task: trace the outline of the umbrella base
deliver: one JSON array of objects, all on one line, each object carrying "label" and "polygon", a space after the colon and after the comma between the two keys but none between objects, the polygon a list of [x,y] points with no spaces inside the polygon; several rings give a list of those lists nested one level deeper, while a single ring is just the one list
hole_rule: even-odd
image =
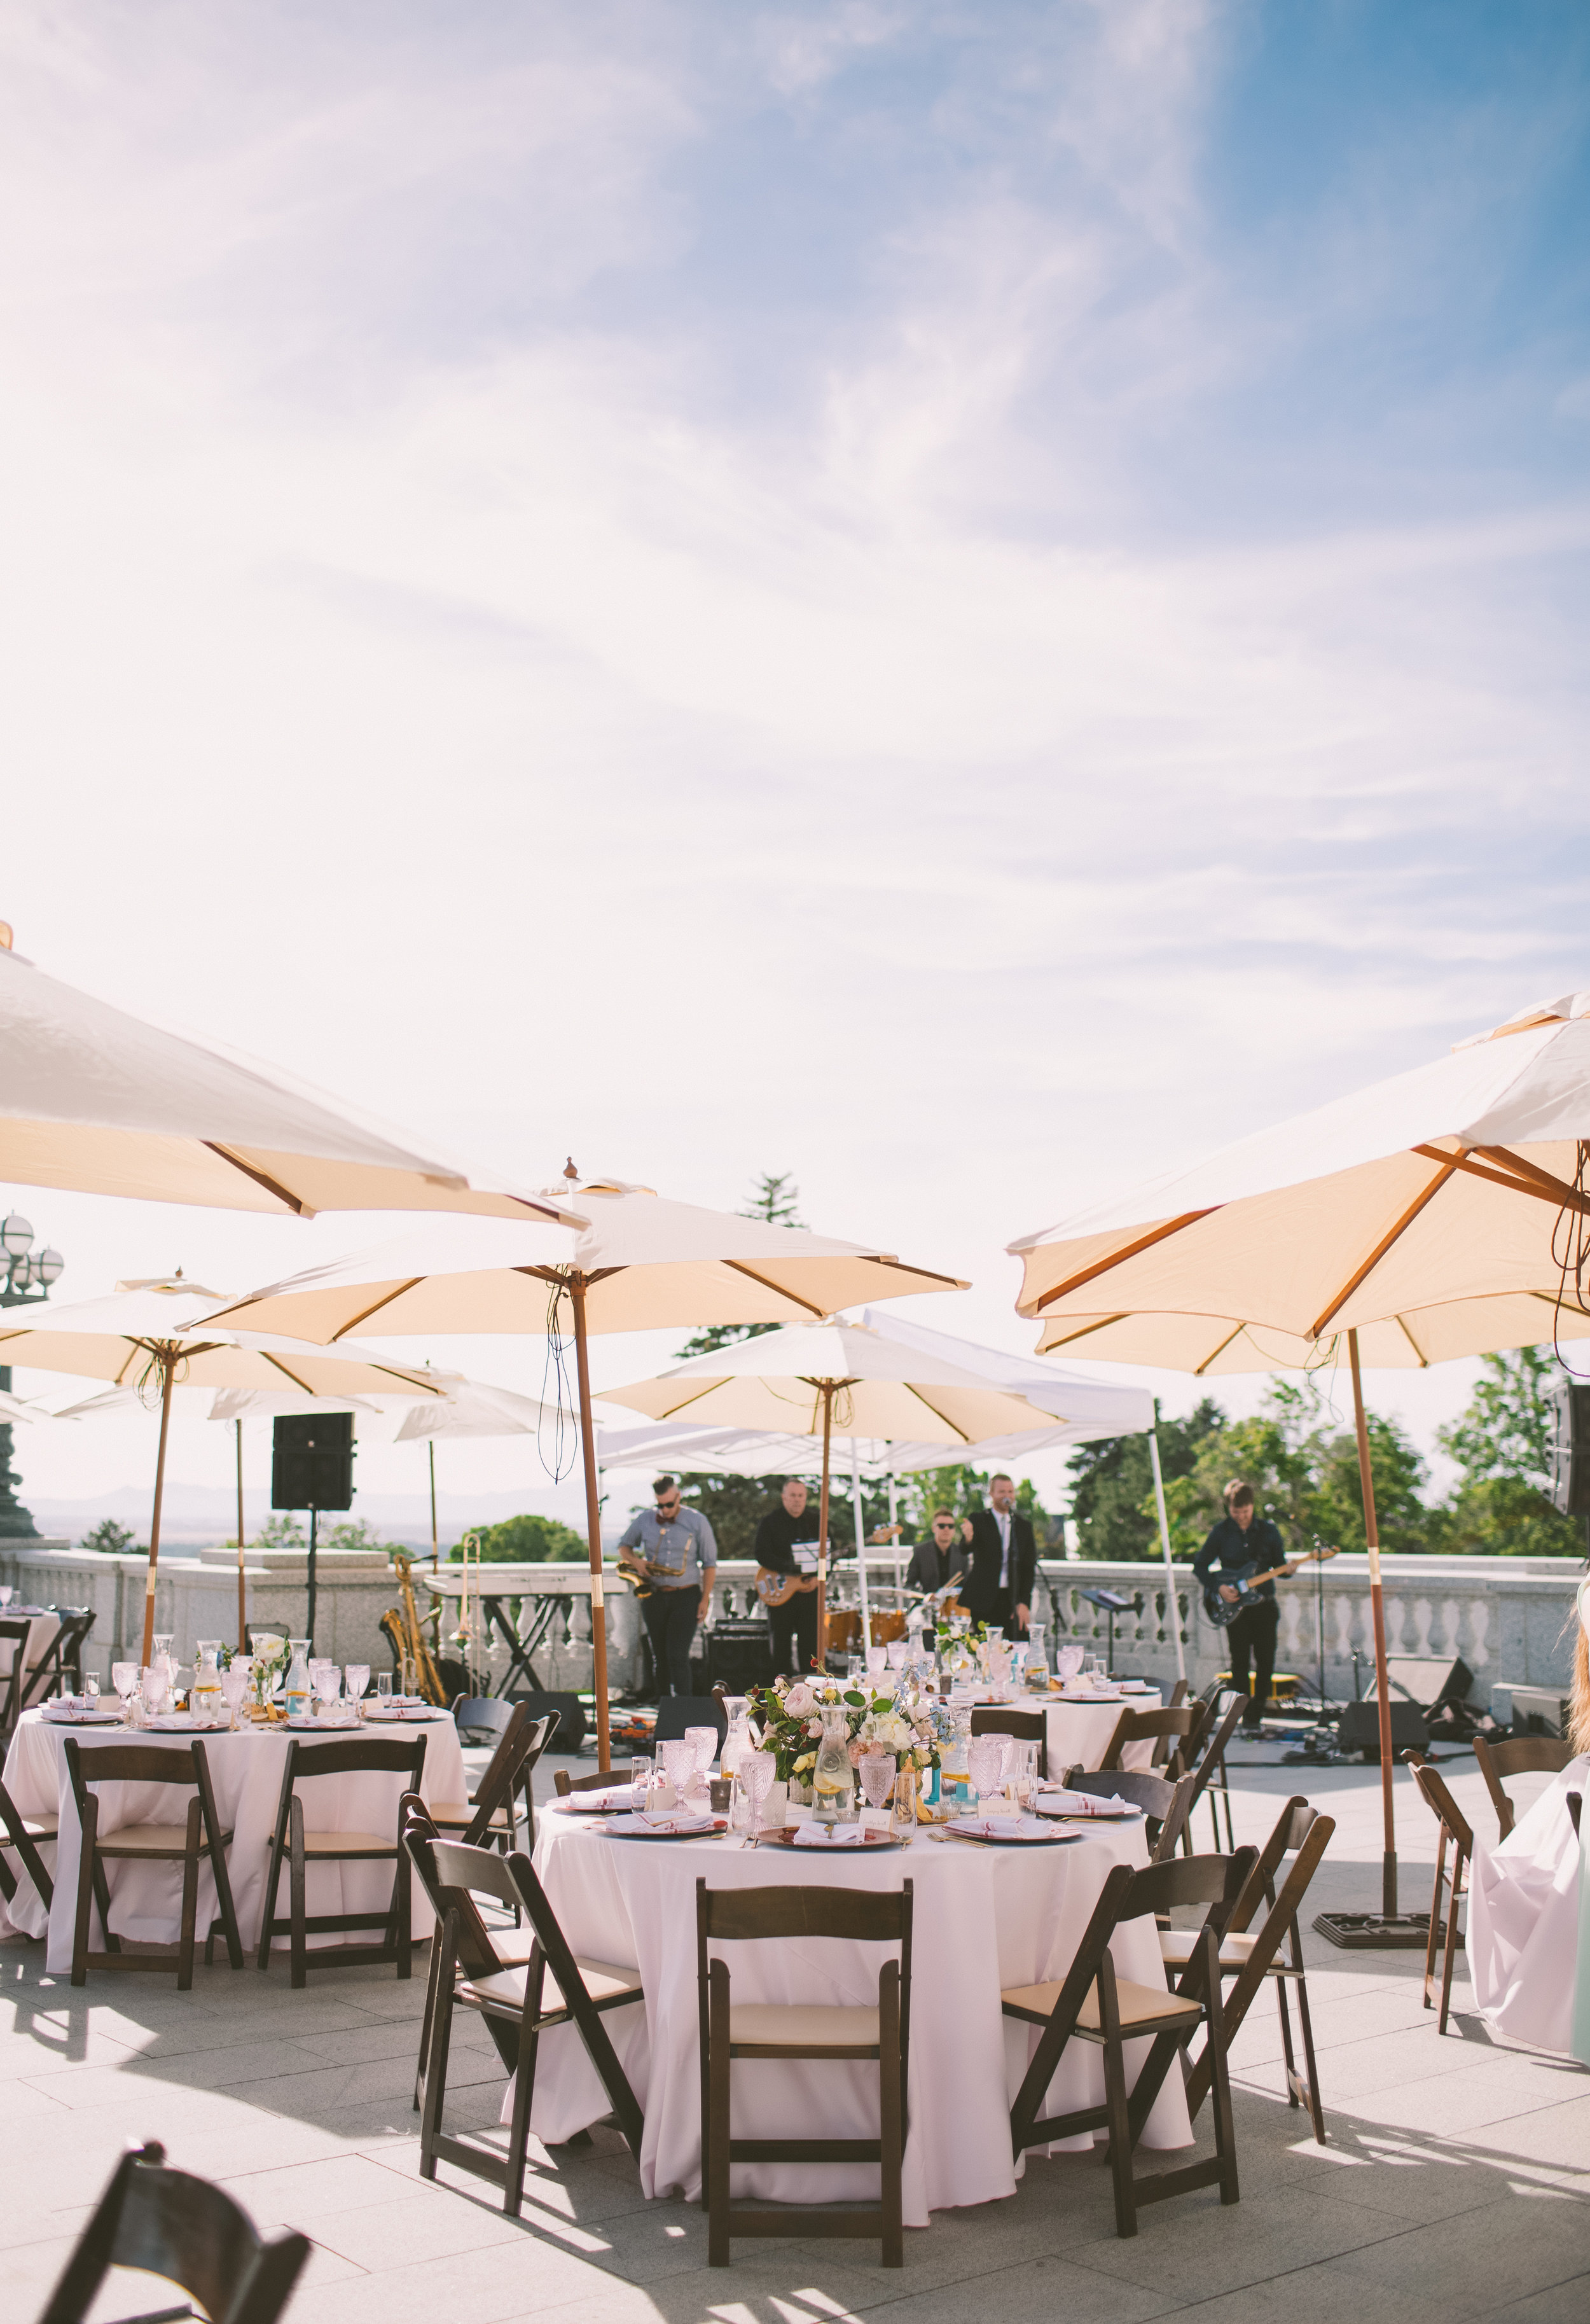
[{"label": "umbrella base", "polygon": [[[1389,1914],[1364,1913],[1336,1913],[1318,1914],[1312,1927],[1333,1944],[1345,1949],[1425,1949],[1429,1941],[1429,1914]],[[1438,1928],[1437,1943],[1444,1941],[1444,1929]]]}]

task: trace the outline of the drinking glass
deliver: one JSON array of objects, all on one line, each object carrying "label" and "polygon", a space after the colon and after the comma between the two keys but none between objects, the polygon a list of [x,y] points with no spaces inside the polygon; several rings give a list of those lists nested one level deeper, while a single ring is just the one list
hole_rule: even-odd
[{"label": "drinking glass", "polygon": [[112,1683],[119,1697],[124,1720],[127,1717],[130,1699],[137,1687],[139,1673],[137,1665],[133,1662],[120,1661],[111,1665]]},{"label": "drinking glass", "polygon": [[986,1636],[987,1643],[991,1646],[997,1646],[1004,1641],[1005,1633],[1002,1626],[991,1626],[987,1629]]},{"label": "drinking glass", "polygon": [[692,1744],[694,1755],[694,1769],[691,1780],[692,1791],[696,1788],[701,1778],[704,1777],[717,1754],[719,1742],[718,1731],[715,1726],[688,1727],[684,1739]]},{"label": "drinking glass", "polygon": [[335,1663],[320,1663],[317,1666],[313,1681],[314,1692],[319,1702],[321,1716],[328,1720],[342,1692],[342,1671]]},{"label": "drinking glass", "polygon": [[888,1667],[898,1673],[905,1667],[909,1652],[909,1640],[896,1639],[888,1642],[885,1650]]},{"label": "drinking glass", "polygon": [[1025,1813],[1031,1806],[1037,1787],[1039,1747],[1036,1742],[1018,1742],[1011,1756],[1007,1784]]},{"label": "drinking glass", "polygon": [[644,1811],[647,1794],[652,1780],[653,1762],[649,1757],[637,1756],[631,1758],[630,1777],[632,1810],[638,1812]]},{"label": "drinking glass", "polygon": [[252,1680],[252,1669],[247,1660],[234,1657],[230,1666],[221,1673],[220,1683],[223,1695],[227,1706],[231,1725],[234,1730],[238,1728],[242,1711],[247,1700]]},{"label": "drinking glass", "polygon": [[345,1666],[345,1695],[354,1707],[356,1716],[363,1716],[363,1702],[370,1679],[370,1669],[368,1665],[351,1664]]},{"label": "drinking glass", "polygon": [[389,1704],[392,1691],[392,1674],[389,1672],[383,1671],[378,1674],[375,1683],[378,1707]]},{"label": "drinking glass", "polygon": [[869,1804],[875,1809],[882,1809],[888,1802],[894,1788],[896,1773],[896,1765],[893,1752],[881,1749],[863,1751],[859,1770],[863,1792]]},{"label": "drinking glass", "polygon": [[916,1826],[916,1804],[921,1776],[914,1766],[900,1769],[896,1776],[893,1803],[893,1821],[897,1832],[902,1836],[914,1836]]},{"label": "drinking glass", "polygon": [[8,1608],[14,1594],[14,1589],[9,1585],[0,1585],[0,1612]]},{"label": "drinking glass", "polygon": [[170,1692],[167,1671],[157,1665],[145,1668],[142,1674],[142,1693],[145,1711],[152,1719],[160,1717],[164,1711]]},{"label": "drinking glass", "polygon": [[91,1708],[96,1707],[100,1692],[100,1680],[97,1669],[85,1665],[80,1674],[83,1696],[87,1705]]},{"label": "drinking glass", "polygon": [[675,1792],[677,1803],[682,1805],[694,1782],[697,1770],[696,1747],[690,1737],[666,1739],[660,1748],[665,1775]]},{"label": "drinking glass", "polygon": [[751,1846],[758,1845],[762,1810],[774,1779],[775,1761],[773,1754],[757,1749],[747,1754],[741,1761],[740,1780],[750,1803],[752,1818]]},{"label": "drinking glass", "polygon": [[874,1681],[879,1680],[888,1665],[889,1659],[888,1649],[884,1646],[873,1646],[867,1648],[865,1657],[866,1668],[869,1678]]},{"label": "drinking glass", "polygon": [[980,1805],[984,1799],[1000,1789],[1006,1745],[1009,1738],[992,1734],[984,1734],[973,1738],[968,1750],[968,1775]]},{"label": "drinking glass", "polygon": [[169,1671],[174,1667],[174,1658],[170,1652],[175,1634],[162,1634],[155,1633],[152,1638],[153,1666],[165,1668]]}]

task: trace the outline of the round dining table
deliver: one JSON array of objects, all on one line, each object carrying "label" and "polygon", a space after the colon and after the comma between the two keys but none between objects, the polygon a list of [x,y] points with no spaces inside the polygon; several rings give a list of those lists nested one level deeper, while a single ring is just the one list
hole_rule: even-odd
[{"label": "round dining table", "polygon": [[[278,1811],[290,1733],[283,1726],[169,1731],[110,1725],[74,1726],[36,1711],[23,1714],[5,1758],[4,1785],[23,1815],[57,1814],[60,1837],[40,1849],[54,1886],[49,1913],[19,1863],[16,1895],[0,1907],[0,1932],[47,1937],[46,1969],[64,1975],[71,1967],[80,1849],[80,1829],[65,1754],[67,1738],[78,1740],[86,1762],[98,1748],[132,1744],[185,1751],[193,1739],[203,1743],[223,1825],[234,1832],[226,1860],[240,1936],[245,1950],[259,1941],[270,1846]],[[121,1859],[106,1866],[117,1934],[140,1941],[175,1944],[179,1932],[181,1864]],[[307,1826],[316,1830],[395,1831],[404,1775],[365,1771],[308,1778],[303,1787]],[[469,1793],[457,1730],[450,1716],[322,1729],[318,1740],[344,1739],[352,1734],[427,1740],[420,1793],[428,1801],[464,1801]],[[309,1863],[307,1874],[307,1910],[310,1915],[380,1911],[391,1893],[392,1870],[387,1862]],[[172,1794],[163,1785],[115,1784],[98,1786],[103,1831],[139,1821],[170,1821]],[[216,1910],[213,1876],[201,1867],[198,1925],[204,1930]],[[416,1876],[413,1891],[414,1928],[421,1933],[431,1924],[430,1907]],[[345,1941],[332,1932],[309,1935],[311,1949]],[[291,1738],[313,1743],[317,1734],[307,1729]],[[277,1912],[286,1912],[285,1875]]]},{"label": "round dining table", "polygon": [[[1047,1763],[1051,1776],[1057,1781],[1072,1767],[1093,1773],[1100,1767],[1124,1711],[1150,1711],[1163,1708],[1163,1692],[1154,1689],[1118,1695],[1111,1692],[1058,1694],[1052,1692],[1045,1704]],[[1121,1760],[1122,1768],[1152,1772],[1154,1744],[1152,1738],[1125,1745]]]},{"label": "round dining table", "polygon": [[[747,1845],[741,1835],[665,1840],[610,1838],[597,1819],[554,1807],[541,1817],[534,1861],[574,1952],[640,1970],[645,2001],[603,2018],[646,2117],[639,2173],[644,2194],[700,2196],[702,2172],[694,1883],[749,1888],[798,1881],[887,1890],[914,1883],[914,1942],[904,2213],[907,2225],[926,2226],[931,2211],[1013,2196],[1022,2166],[1012,2159],[1008,2116],[1039,2032],[1001,2015],[1001,1989],[1064,1977],[1111,1867],[1148,1862],[1144,1821],[1090,1822],[1062,1845],[986,1846],[930,1837],[924,1828],[908,1847],[839,1854]],[[732,2069],[735,2137],[877,2137],[878,2068],[859,2062],[738,2061]],[[726,1947],[737,2001],[876,2006],[878,1969],[889,1948],[813,1938]],[[545,2141],[564,2141],[607,2114],[610,2103],[572,2026],[541,2034],[530,2127]],[[877,2164],[736,2164],[734,2194],[800,2203],[878,2200]],[[1062,2055],[1045,2111],[1059,2113],[1104,2102],[1102,2052],[1075,2040]],[[1121,1975],[1157,1987],[1165,1978],[1151,1916],[1119,1928],[1110,1947]],[[1165,2149],[1191,2143],[1181,2075],[1172,2071],[1146,2122],[1144,2144]],[[1127,2047],[1134,2078],[1150,2047],[1146,2041]]]}]

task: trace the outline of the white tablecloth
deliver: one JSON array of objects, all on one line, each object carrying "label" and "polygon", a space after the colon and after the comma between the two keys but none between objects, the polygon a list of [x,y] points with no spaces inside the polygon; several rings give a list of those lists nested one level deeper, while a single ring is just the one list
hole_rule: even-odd
[{"label": "white tablecloth", "polygon": [[[700,2195],[701,2165],[694,1881],[703,1875],[713,1886],[759,1886],[799,1879],[889,1890],[909,1877],[914,1887],[909,2135],[904,2171],[905,2221],[924,2227],[931,2210],[1009,2197],[1016,2190],[1007,2116],[1038,2033],[1001,2016],[1000,1988],[1063,1976],[1111,1866],[1147,1861],[1143,1822],[1091,1827],[1077,1843],[1055,1848],[979,1848],[927,1840],[830,1868],[782,1850],[747,1850],[732,1841],[655,1842],[610,1840],[575,1818],[548,1812],[541,1820],[536,1863],[574,1951],[641,1969],[646,2002],[603,2019],[646,2114],[640,2178],[644,2193]],[[877,2067],[746,2061],[733,2067],[736,2136],[877,2136]],[[883,1948],[816,1940],[729,1947],[736,1999],[875,2006]],[[563,2140],[606,2114],[609,2104],[575,2033],[565,2028],[542,2036],[531,2126],[543,2139]],[[877,2199],[877,2165],[772,2165],[735,2166],[734,2192],[798,2202]],[[1104,2101],[1101,2052],[1072,2043],[1050,2093],[1053,2112]],[[1124,1976],[1159,1986],[1164,1978],[1152,1919],[1120,1931],[1111,1950]],[[1146,2125],[1147,2145],[1185,2145],[1191,2138],[1180,2074],[1172,2070]],[[1147,2043],[1128,2051],[1135,2074]]]},{"label": "white tablecloth", "polygon": [[1466,1941],[1477,2008],[1491,2025],[1528,2045],[1565,2053],[1570,2050],[1579,1911],[1580,1849],[1567,1808],[1567,1794],[1590,1791],[1590,1757],[1581,1756],[1552,1779],[1505,1841],[1492,1844],[1477,1834]]},{"label": "white tablecloth", "polygon": [[[88,1753],[108,1743],[187,1747],[190,1734],[64,1726],[30,1711],[20,1721],[4,1767],[5,1786],[24,1814],[57,1813],[60,1833],[53,1852],[54,1904],[48,1917],[47,1969],[69,1972],[80,1849],[80,1831],[63,1748],[69,1735]],[[201,1732],[222,1823],[234,1831],[227,1867],[244,1947],[258,1944],[268,1861],[289,1738],[279,1729]],[[179,1927],[181,1867],[126,1860],[106,1866],[117,1934],[152,1942],[175,1943]],[[393,1832],[404,1775],[372,1772],[310,1779],[302,1788],[308,1829]],[[391,1868],[380,1863],[311,1864],[306,1877],[309,1915],[380,1909],[391,1893]],[[125,1822],[182,1821],[188,1794],[157,1785],[100,1786],[102,1832]],[[468,1790],[455,1726],[447,1719],[416,1725],[427,1742],[422,1793],[427,1799],[464,1801]],[[9,1906],[0,1905],[0,1933],[46,1934],[45,1909],[18,1863],[18,1893]],[[215,1912],[214,1882],[207,1867],[201,1874],[198,1924],[202,1932]],[[312,1947],[373,1941],[373,1932],[311,1936]],[[430,1923],[429,1907],[417,1881],[413,1891],[414,1929],[422,1934]],[[367,1726],[366,1735],[408,1739],[407,1726]],[[288,1912],[285,1865],[276,1909]],[[100,1946],[97,1913],[91,1942]]]},{"label": "white tablecloth", "polygon": [[[1080,1766],[1086,1773],[1099,1769],[1123,1711],[1147,1711],[1163,1708],[1163,1696],[1156,1691],[1119,1700],[1098,1702],[1050,1697],[1047,1706],[1047,1756],[1050,1776],[1059,1781],[1070,1768]],[[1152,1739],[1126,1745],[1120,1763],[1126,1768],[1152,1772],[1153,1744]]]}]

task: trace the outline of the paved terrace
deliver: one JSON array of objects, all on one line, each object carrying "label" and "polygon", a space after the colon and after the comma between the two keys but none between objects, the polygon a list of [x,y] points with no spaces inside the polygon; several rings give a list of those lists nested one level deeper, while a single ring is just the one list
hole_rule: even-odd
[{"label": "paved terrace", "polygon": [[[1421,1955],[1337,1952],[1310,1932],[1310,1987],[1331,2144],[1322,2153],[1282,2098],[1275,2015],[1260,1997],[1233,2058],[1243,2201],[1223,2212],[1212,2190],[1148,2210],[1135,2242],[1114,2236],[1107,2172],[1082,2157],[1032,2162],[1013,2201],[937,2215],[930,2231],[908,2233],[904,2272],[884,2273],[868,2246],[802,2240],[739,2245],[730,2271],[708,2271],[703,2213],[677,2200],[646,2204],[617,2133],[599,2129],[582,2152],[537,2150],[523,2221],[506,2222],[482,2182],[420,2182],[410,2093],[424,1976],[400,1985],[389,1970],[322,1972],[295,1997],[286,1969],[199,1971],[189,1997],[162,1978],[96,1977],[82,1994],[43,1974],[39,1945],[0,1945],[5,2007],[0,2014],[1,2313],[18,2321],[35,2314],[124,2141],[158,2135],[176,2163],[224,2180],[263,2227],[291,2223],[316,2246],[290,2312],[294,2324],[420,2324],[538,2318],[561,2324],[955,2324],[967,2318],[1114,2324],[1190,2313],[1213,2324],[1302,2324],[1378,2315],[1406,2324],[1506,2318],[1513,2324],[1582,2324],[1590,2306],[1590,2072],[1493,2041],[1477,2020],[1460,1969],[1454,2032],[1442,2041],[1420,2005]],[[1239,1840],[1263,1837],[1290,1791],[1306,1791],[1340,1820],[1311,1905],[1373,1906],[1379,1878],[1378,1775],[1372,1770],[1307,1771],[1235,1764]],[[495,2124],[502,2086],[494,2053],[460,2020],[450,2080],[460,2123]],[[1406,1902],[1427,1901],[1434,1830],[1405,1775],[1398,1776]],[[1494,1829],[1471,1757],[1449,1764],[1457,1794],[1482,1831]],[[133,2286],[112,2283],[98,2312],[125,2315]]]}]

